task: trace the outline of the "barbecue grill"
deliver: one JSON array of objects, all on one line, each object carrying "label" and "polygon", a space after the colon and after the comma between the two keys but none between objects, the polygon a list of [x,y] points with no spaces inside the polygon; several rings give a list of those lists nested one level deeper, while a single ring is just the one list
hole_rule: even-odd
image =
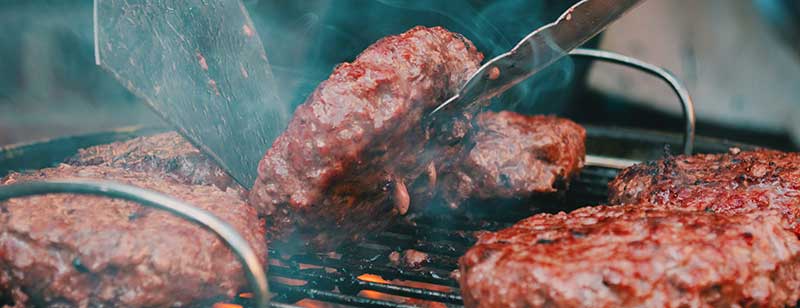
[{"label": "barbecue grill", "polygon": [[[541,212],[555,212],[605,202],[608,182],[617,174],[619,165],[636,161],[659,158],[669,149],[687,149],[693,129],[692,109],[687,107],[687,134],[678,134],[595,126],[587,126],[587,152],[592,154],[588,165],[572,183],[570,189],[561,195],[542,197],[524,201],[524,207],[517,204],[499,204],[493,207],[493,213],[471,213],[408,217],[385,231],[370,237],[365,241],[339,248],[335,253],[283,256],[277,251],[271,251],[268,275],[273,307],[416,307],[457,307],[463,305],[455,276],[459,258],[475,242],[475,232],[485,230],[494,231],[511,225],[520,219]],[[13,170],[37,169],[51,166],[76,153],[78,149],[160,132],[165,128],[128,128],[115,131],[54,139],[0,148],[0,177]],[[694,142],[694,149],[699,152],[713,153],[724,152],[730,147],[751,148],[747,145],[700,137]],[[393,252],[401,253],[410,249],[426,253],[428,258],[421,266],[411,267],[389,259]],[[243,290],[237,298],[215,304],[216,307],[255,306],[252,290]],[[618,58],[616,62],[639,68],[667,79],[672,77],[664,71],[656,71],[628,58]],[[673,79],[676,91],[686,103],[685,90],[678,87]]]},{"label": "barbecue grill", "polygon": [[[304,254],[270,264],[268,269],[270,289],[274,296],[271,307],[334,307],[340,306],[369,307],[459,307],[461,303],[457,281],[450,275],[457,267],[457,260],[475,240],[474,232],[480,230],[496,230],[510,225],[518,219],[540,212],[549,212],[605,202],[608,183],[618,172],[615,168],[587,166],[572,183],[565,195],[530,200],[538,206],[530,209],[510,206],[497,215],[470,217],[464,215],[423,217],[401,222],[362,243],[340,248],[335,255]],[[128,139],[161,131],[154,128],[133,128],[111,132],[62,138],[4,148],[0,153],[0,177],[11,170],[35,169],[50,166],[77,152],[79,148]],[[655,158],[662,154],[664,144],[678,148],[681,143],[681,135],[603,127],[587,126],[587,147],[594,153],[602,152],[614,154],[621,154],[640,159]],[[429,254],[428,262],[418,269],[392,264],[388,256],[395,251],[401,252],[407,249],[418,250]],[[747,148],[748,146],[719,140],[697,138],[696,149],[702,152],[722,152],[733,146]],[[247,289],[228,305],[252,306],[252,298]],[[271,260],[280,259],[279,252],[270,251]]]}]

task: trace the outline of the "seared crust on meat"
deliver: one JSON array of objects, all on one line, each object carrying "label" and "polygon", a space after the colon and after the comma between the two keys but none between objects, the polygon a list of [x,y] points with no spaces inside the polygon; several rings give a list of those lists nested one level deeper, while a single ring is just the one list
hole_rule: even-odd
[{"label": "seared crust on meat", "polygon": [[65,163],[76,166],[107,166],[151,173],[162,173],[182,183],[191,184],[213,184],[224,190],[230,187],[241,189],[224,171],[176,132],[168,132],[149,136],[138,137],[130,140],[95,146],[80,150],[76,155],[67,159]]},{"label": "seared crust on meat", "polygon": [[322,250],[329,249],[347,240],[353,240],[386,226],[407,209],[405,183],[412,183],[431,161],[441,160],[460,149],[461,129],[437,133],[436,138],[430,140],[431,130],[422,120],[423,116],[454,93],[478,66],[483,57],[467,39],[442,28],[416,27],[404,33],[384,38],[369,47],[352,62],[339,65],[326,81],[322,82],[305,103],[298,107],[287,129],[273,144],[259,164],[259,176],[250,194],[250,203],[267,216],[268,237],[285,251],[304,246]]},{"label": "seared crust on meat", "polygon": [[783,213],[787,219],[788,227],[800,233],[797,221],[800,216],[800,159],[800,153],[789,153],[771,150],[740,151],[733,148],[729,154],[701,154],[689,156],[675,156],[632,166],[622,171],[609,185],[609,199],[612,204],[635,203],[645,202],[660,205],[721,213],[735,213],[766,209],[775,209]]},{"label": "seared crust on meat", "polygon": [[566,188],[571,178],[581,170],[585,161],[585,129],[572,121],[551,116],[534,115],[530,116],[507,111],[497,112],[486,112],[479,114],[476,120],[476,132],[470,138],[471,149],[456,163],[444,168],[439,172],[442,200],[455,209],[467,199],[480,199],[508,198],[525,199],[536,194],[556,192],[560,188]]},{"label": "seared crust on meat", "polygon": [[483,234],[475,245],[460,260],[460,285],[466,307],[756,307],[781,307],[795,305],[800,297],[800,242],[793,233],[783,228],[782,214],[770,210],[737,214],[721,214],[665,208],[646,204],[632,204],[621,206],[600,206],[583,208],[569,213],[535,215],[499,232]]},{"label": "seared crust on meat", "polygon": [[[12,296],[18,306],[59,307],[161,307],[190,305],[219,296],[233,297],[247,282],[239,262],[232,252],[212,233],[190,222],[163,211],[143,207],[135,203],[96,196],[65,194],[46,195],[13,199],[0,203],[0,293]],[[247,206],[235,190],[223,191],[211,185],[190,185],[177,183],[160,175],[100,166],[60,166],[24,174],[13,173],[0,180],[1,186],[20,182],[69,178],[85,178],[115,181],[161,192],[182,200],[208,211],[230,224],[243,236],[260,257],[262,264],[266,264],[266,248],[263,223],[253,208]]]}]

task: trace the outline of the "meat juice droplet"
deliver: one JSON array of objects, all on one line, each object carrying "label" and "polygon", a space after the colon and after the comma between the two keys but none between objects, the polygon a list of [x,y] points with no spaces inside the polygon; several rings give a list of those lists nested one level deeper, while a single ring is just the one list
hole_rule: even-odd
[{"label": "meat juice droplet", "polygon": [[208,66],[206,60],[203,55],[199,52],[196,52],[196,56],[200,66],[203,70],[208,71]]},{"label": "meat juice droplet", "polygon": [[216,96],[221,96],[221,95],[217,87],[216,81],[212,79],[211,78],[208,82],[209,86],[212,88],[215,93]]},{"label": "meat juice droplet", "polygon": [[402,179],[397,179],[395,183],[394,199],[395,207],[400,215],[404,215],[407,213],[410,203],[410,197],[406,187]]},{"label": "meat juice droplet", "polygon": [[493,67],[489,70],[488,74],[488,78],[491,80],[496,80],[500,75],[500,71],[498,67]]},{"label": "meat juice droplet", "polygon": [[249,25],[245,24],[242,28],[244,34],[248,37],[252,37],[253,35],[253,31],[251,27]]}]

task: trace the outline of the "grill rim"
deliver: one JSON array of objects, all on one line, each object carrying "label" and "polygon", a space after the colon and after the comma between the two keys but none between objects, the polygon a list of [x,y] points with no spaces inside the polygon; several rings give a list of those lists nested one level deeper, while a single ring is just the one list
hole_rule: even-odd
[{"label": "grill rim", "polygon": [[[300,299],[304,298],[321,300],[334,303],[364,307],[415,307],[400,303],[360,297],[358,293],[362,290],[369,290],[411,298],[423,299],[419,296],[411,297],[402,295],[416,294],[452,306],[459,306],[460,295],[457,282],[442,271],[417,273],[402,270],[398,267],[389,267],[363,266],[364,261],[359,262],[339,263],[326,259],[327,264],[334,267],[346,265],[351,268],[360,269],[380,276],[386,280],[402,279],[448,286],[453,290],[449,293],[417,288],[363,281],[357,279],[358,275],[349,278],[355,286],[350,294],[336,293],[334,289],[328,291],[305,286],[287,290],[287,286],[274,281],[271,274],[269,281],[274,290],[303,295]],[[51,167],[61,162],[66,158],[77,153],[78,149],[151,135],[167,131],[165,127],[151,127],[135,126],[97,133],[62,137],[0,147],[0,177],[5,176],[9,171],[27,170]],[[629,143],[629,145],[616,145],[620,148],[636,147],[651,150],[651,156],[664,153],[652,150],[659,144],[680,145],[683,136],[673,133],[588,125],[584,125],[587,130],[587,151],[591,144],[600,143],[607,146],[610,140],[622,144]],[[702,152],[723,152],[733,146],[745,149],[755,148],[755,146],[715,139],[699,137],[695,147]],[[587,196],[574,196],[578,204],[591,204],[591,199],[605,193],[607,180],[601,184],[594,183],[599,190],[582,192]],[[594,166],[587,166],[575,182],[590,181],[586,187],[591,187],[594,182],[585,176],[605,178],[602,174],[591,174],[604,169]],[[222,301],[249,307],[253,306],[253,299],[238,297]],[[272,301],[269,307],[300,307],[289,303]],[[407,231],[421,228],[398,225],[394,225],[388,231],[395,232],[405,227]],[[283,270],[268,264],[269,274],[278,273]],[[501,228],[511,224],[507,223],[481,227]],[[438,231],[452,235],[453,230],[442,229]],[[450,258],[455,258],[458,252],[453,252]],[[419,235],[399,232],[414,237]],[[464,242],[467,249],[471,244]],[[659,157],[650,157],[644,159],[655,159]],[[274,292],[280,296],[282,292]]]}]

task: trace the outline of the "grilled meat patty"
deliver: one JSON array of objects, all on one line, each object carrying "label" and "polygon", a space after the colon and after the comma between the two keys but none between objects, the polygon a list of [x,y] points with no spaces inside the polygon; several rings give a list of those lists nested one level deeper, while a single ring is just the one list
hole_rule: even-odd
[{"label": "grilled meat patty", "polygon": [[771,208],[778,210],[786,215],[788,226],[800,235],[800,228],[797,222],[800,216],[800,153],[789,153],[771,150],[740,151],[733,148],[729,154],[704,154],[689,156],[674,156],[633,166],[622,171],[609,185],[609,200],[614,204],[646,202],[661,205],[723,213],[736,213]]},{"label": "grilled meat patty", "polygon": [[230,187],[241,189],[224,171],[176,132],[167,132],[149,136],[138,137],[130,140],[95,146],[80,150],[76,155],[67,159],[65,163],[76,166],[104,166],[122,168],[128,170],[165,174],[181,183],[192,184],[213,184],[224,190]]},{"label": "grilled meat patty", "polygon": [[569,214],[541,214],[530,217],[507,229],[481,235],[477,243],[460,260],[460,286],[466,307],[749,307],[753,306],[780,307],[795,305],[800,297],[800,242],[794,234],[782,227],[782,215],[776,211],[764,211],[735,214],[722,214],[665,208],[646,204],[581,208]]},{"label": "grilled meat patty", "polygon": [[[143,207],[135,203],[95,196],[63,194],[53,194],[0,201],[0,293],[13,299],[18,307],[34,306],[45,307],[152,307],[183,306],[220,296],[232,297],[247,283],[239,261],[223,242],[212,233],[190,222],[163,211]],[[103,166],[78,167],[61,165],[57,167],[23,174],[13,173],[0,180],[0,185],[29,181],[62,178],[85,178],[111,180],[161,192],[190,203],[215,215],[233,226],[260,256],[262,264],[266,264],[266,243],[263,224],[254,209],[246,205],[236,191],[223,191],[211,185],[186,185],[158,175]]]},{"label": "grilled meat patty", "polygon": [[454,209],[468,199],[477,199],[482,200],[499,198],[508,199],[524,199],[538,193],[551,193],[566,187],[570,179],[580,171],[585,162],[585,129],[570,120],[549,116],[531,116],[505,111],[501,112],[485,112],[477,115],[475,132],[469,139],[469,151],[455,163],[444,167],[439,173],[440,183],[438,188],[445,204]]},{"label": "grilled meat patty", "polygon": [[449,115],[457,119],[444,125],[430,125],[422,117],[453,94],[479,65],[482,56],[466,38],[441,28],[416,27],[404,33],[384,38],[367,48],[352,62],[338,65],[329,78],[318,86],[305,103],[298,107],[286,131],[277,138],[260,163],[259,176],[250,193],[250,203],[267,216],[268,235],[271,241],[287,252],[304,245],[321,250],[332,248],[344,241],[357,239],[370,232],[384,227],[408,210],[410,199],[407,187],[430,163],[446,159],[461,150],[461,140],[469,129],[471,114]]}]

